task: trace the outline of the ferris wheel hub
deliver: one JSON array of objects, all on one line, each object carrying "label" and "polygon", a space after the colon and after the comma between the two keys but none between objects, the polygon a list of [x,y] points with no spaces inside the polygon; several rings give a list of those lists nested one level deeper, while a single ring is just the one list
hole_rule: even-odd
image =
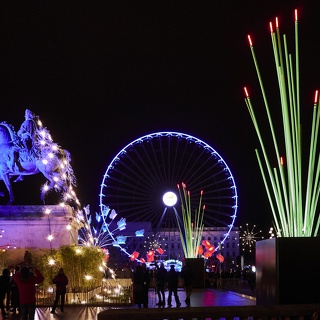
[{"label": "ferris wheel hub", "polygon": [[177,202],[177,197],[175,193],[171,191],[169,191],[164,194],[162,199],[165,205],[170,207],[174,206]]}]

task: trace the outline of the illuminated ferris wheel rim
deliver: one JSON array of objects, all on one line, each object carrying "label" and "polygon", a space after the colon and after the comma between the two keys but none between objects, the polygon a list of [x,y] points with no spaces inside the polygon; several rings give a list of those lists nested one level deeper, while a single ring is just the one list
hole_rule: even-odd
[{"label": "illuminated ferris wheel rim", "polygon": [[223,243],[228,236],[234,224],[237,215],[238,201],[237,189],[235,183],[234,178],[228,166],[224,160],[217,151],[205,142],[191,135],[179,132],[171,131],[161,131],[142,136],[129,143],[117,153],[108,166],[106,171],[103,177],[103,181],[101,185],[100,192],[100,207],[101,213],[106,206],[103,202],[104,198],[103,189],[108,187],[105,183],[106,179],[110,176],[109,172],[113,170],[117,162],[120,161],[122,156],[127,154],[127,150],[131,147],[133,147],[136,145],[155,138],[168,137],[182,138],[195,144],[201,146],[205,150],[210,152],[211,156],[218,158],[218,162],[222,164],[227,172],[229,177],[227,178],[231,180],[231,189],[233,189],[233,195],[234,203],[232,207],[234,213],[230,216],[231,218],[231,222],[228,226],[228,230],[224,236],[224,239],[220,242]]}]

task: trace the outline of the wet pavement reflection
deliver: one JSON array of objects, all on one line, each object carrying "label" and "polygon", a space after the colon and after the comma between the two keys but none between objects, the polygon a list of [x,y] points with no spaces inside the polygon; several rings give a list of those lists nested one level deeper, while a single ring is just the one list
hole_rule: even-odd
[{"label": "wet pavement reflection", "polygon": [[[256,304],[255,298],[250,296],[229,291],[223,291],[212,289],[194,289],[191,298],[191,307],[208,306],[248,306]],[[74,305],[67,305],[63,314],[57,307],[56,314],[50,314],[51,308],[47,307],[43,307],[37,308],[36,313],[35,320],[61,319],[68,320],[96,320],[99,312],[113,308],[120,308],[107,306],[103,307]],[[149,290],[149,308],[159,308],[156,304],[158,302],[156,294],[154,290]],[[184,302],[185,298],[185,294],[183,290],[178,291],[179,298],[182,304],[181,307],[187,306]],[[7,319],[20,319],[19,315],[10,314],[10,315]],[[175,302],[173,297],[172,305],[175,309]],[[126,308],[138,308],[134,305]],[[166,298],[168,293],[166,292]]]}]

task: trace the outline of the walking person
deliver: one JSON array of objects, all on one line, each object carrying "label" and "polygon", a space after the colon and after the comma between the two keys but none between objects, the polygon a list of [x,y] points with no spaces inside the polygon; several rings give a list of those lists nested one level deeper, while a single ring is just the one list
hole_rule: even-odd
[{"label": "walking person", "polygon": [[4,268],[6,269],[3,269],[2,274],[0,277],[0,303],[1,313],[3,317],[7,317],[10,315],[6,312],[5,308],[4,301],[5,297],[7,300],[7,302],[9,302],[10,296],[10,282],[11,278],[10,275],[10,271],[8,268]]},{"label": "walking person", "polygon": [[187,262],[181,271],[181,278],[183,279],[186,296],[185,302],[188,307],[191,305],[190,297],[192,292],[192,285],[193,273],[191,268],[188,262]]},{"label": "walking person", "polygon": [[33,267],[27,266],[23,266],[20,271],[13,276],[14,280],[18,287],[19,293],[19,297],[20,305],[22,320],[34,320],[35,315],[36,303],[36,284],[43,282],[44,278],[38,269]]},{"label": "walking person", "polygon": [[158,265],[156,265],[157,269],[155,274],[156,284],[156,291],[158,298],[158,303],[155,305],[161,306],[165,306],[165,284],[167,276],[167,271],[165,268],[163,263],[162,262],[159,268]]},{"label": "walking person", "polygon": [[68,279],[64,272],[63,268],[60,268],[57,275],[53,278],[52,282],[56,285],[56,294],[55,299],[51,312],[52,313],[54,314],[58,303],[61,298],[61,306],[60,308],[61,312],[64,312],[64,308],[66,292],[66,288],[68,284]]},{"label": "walking person", "polygon": [[168,307],[172,307],[171,300],[172,302],[172,294],[174,294],[176,305],[178,307],[182,306],[181,305],[177,292],[178,289],[179,273],[175,271],[174,265],[171,265],[170,269],[167,275],[168,289],[169,290],[168,297]]}]

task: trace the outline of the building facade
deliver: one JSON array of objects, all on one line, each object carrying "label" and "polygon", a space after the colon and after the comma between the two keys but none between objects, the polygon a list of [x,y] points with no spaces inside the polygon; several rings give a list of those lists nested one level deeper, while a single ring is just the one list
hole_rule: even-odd
[{"label": "building facade", "polygon": [[[176,260],[183,261],[184,257],[183,248],[181,241],[180,234],[178,229],[164,229],[154,232],[151,228],[151,224],[144,223],[145,230],[143,238],[134,236],[134,232],[129,230],[135,230],[136,225],[128,223],[126,231],[129,235],[125,244],[123,247],[126,251],[120,250],[117,248],[110,248],[112,255],[112,260],[118,261],[123,263],[128,261],[129,258],[127,253],[139,252],[139,256],[138,259],[144,258],[147,262],[147,253],[150,251],[154,251],[154,260]],[[205,227],[202,234],[202,239],[207,241],[216,248],[216,253],[220,253],[224,258],[227,264],[236,264],[240,254],[239,245],[239,231],[236,226],[232,229],[227,237],[228,228],[218,227]],[[161,247],[161,251],[157,249]]]}]

